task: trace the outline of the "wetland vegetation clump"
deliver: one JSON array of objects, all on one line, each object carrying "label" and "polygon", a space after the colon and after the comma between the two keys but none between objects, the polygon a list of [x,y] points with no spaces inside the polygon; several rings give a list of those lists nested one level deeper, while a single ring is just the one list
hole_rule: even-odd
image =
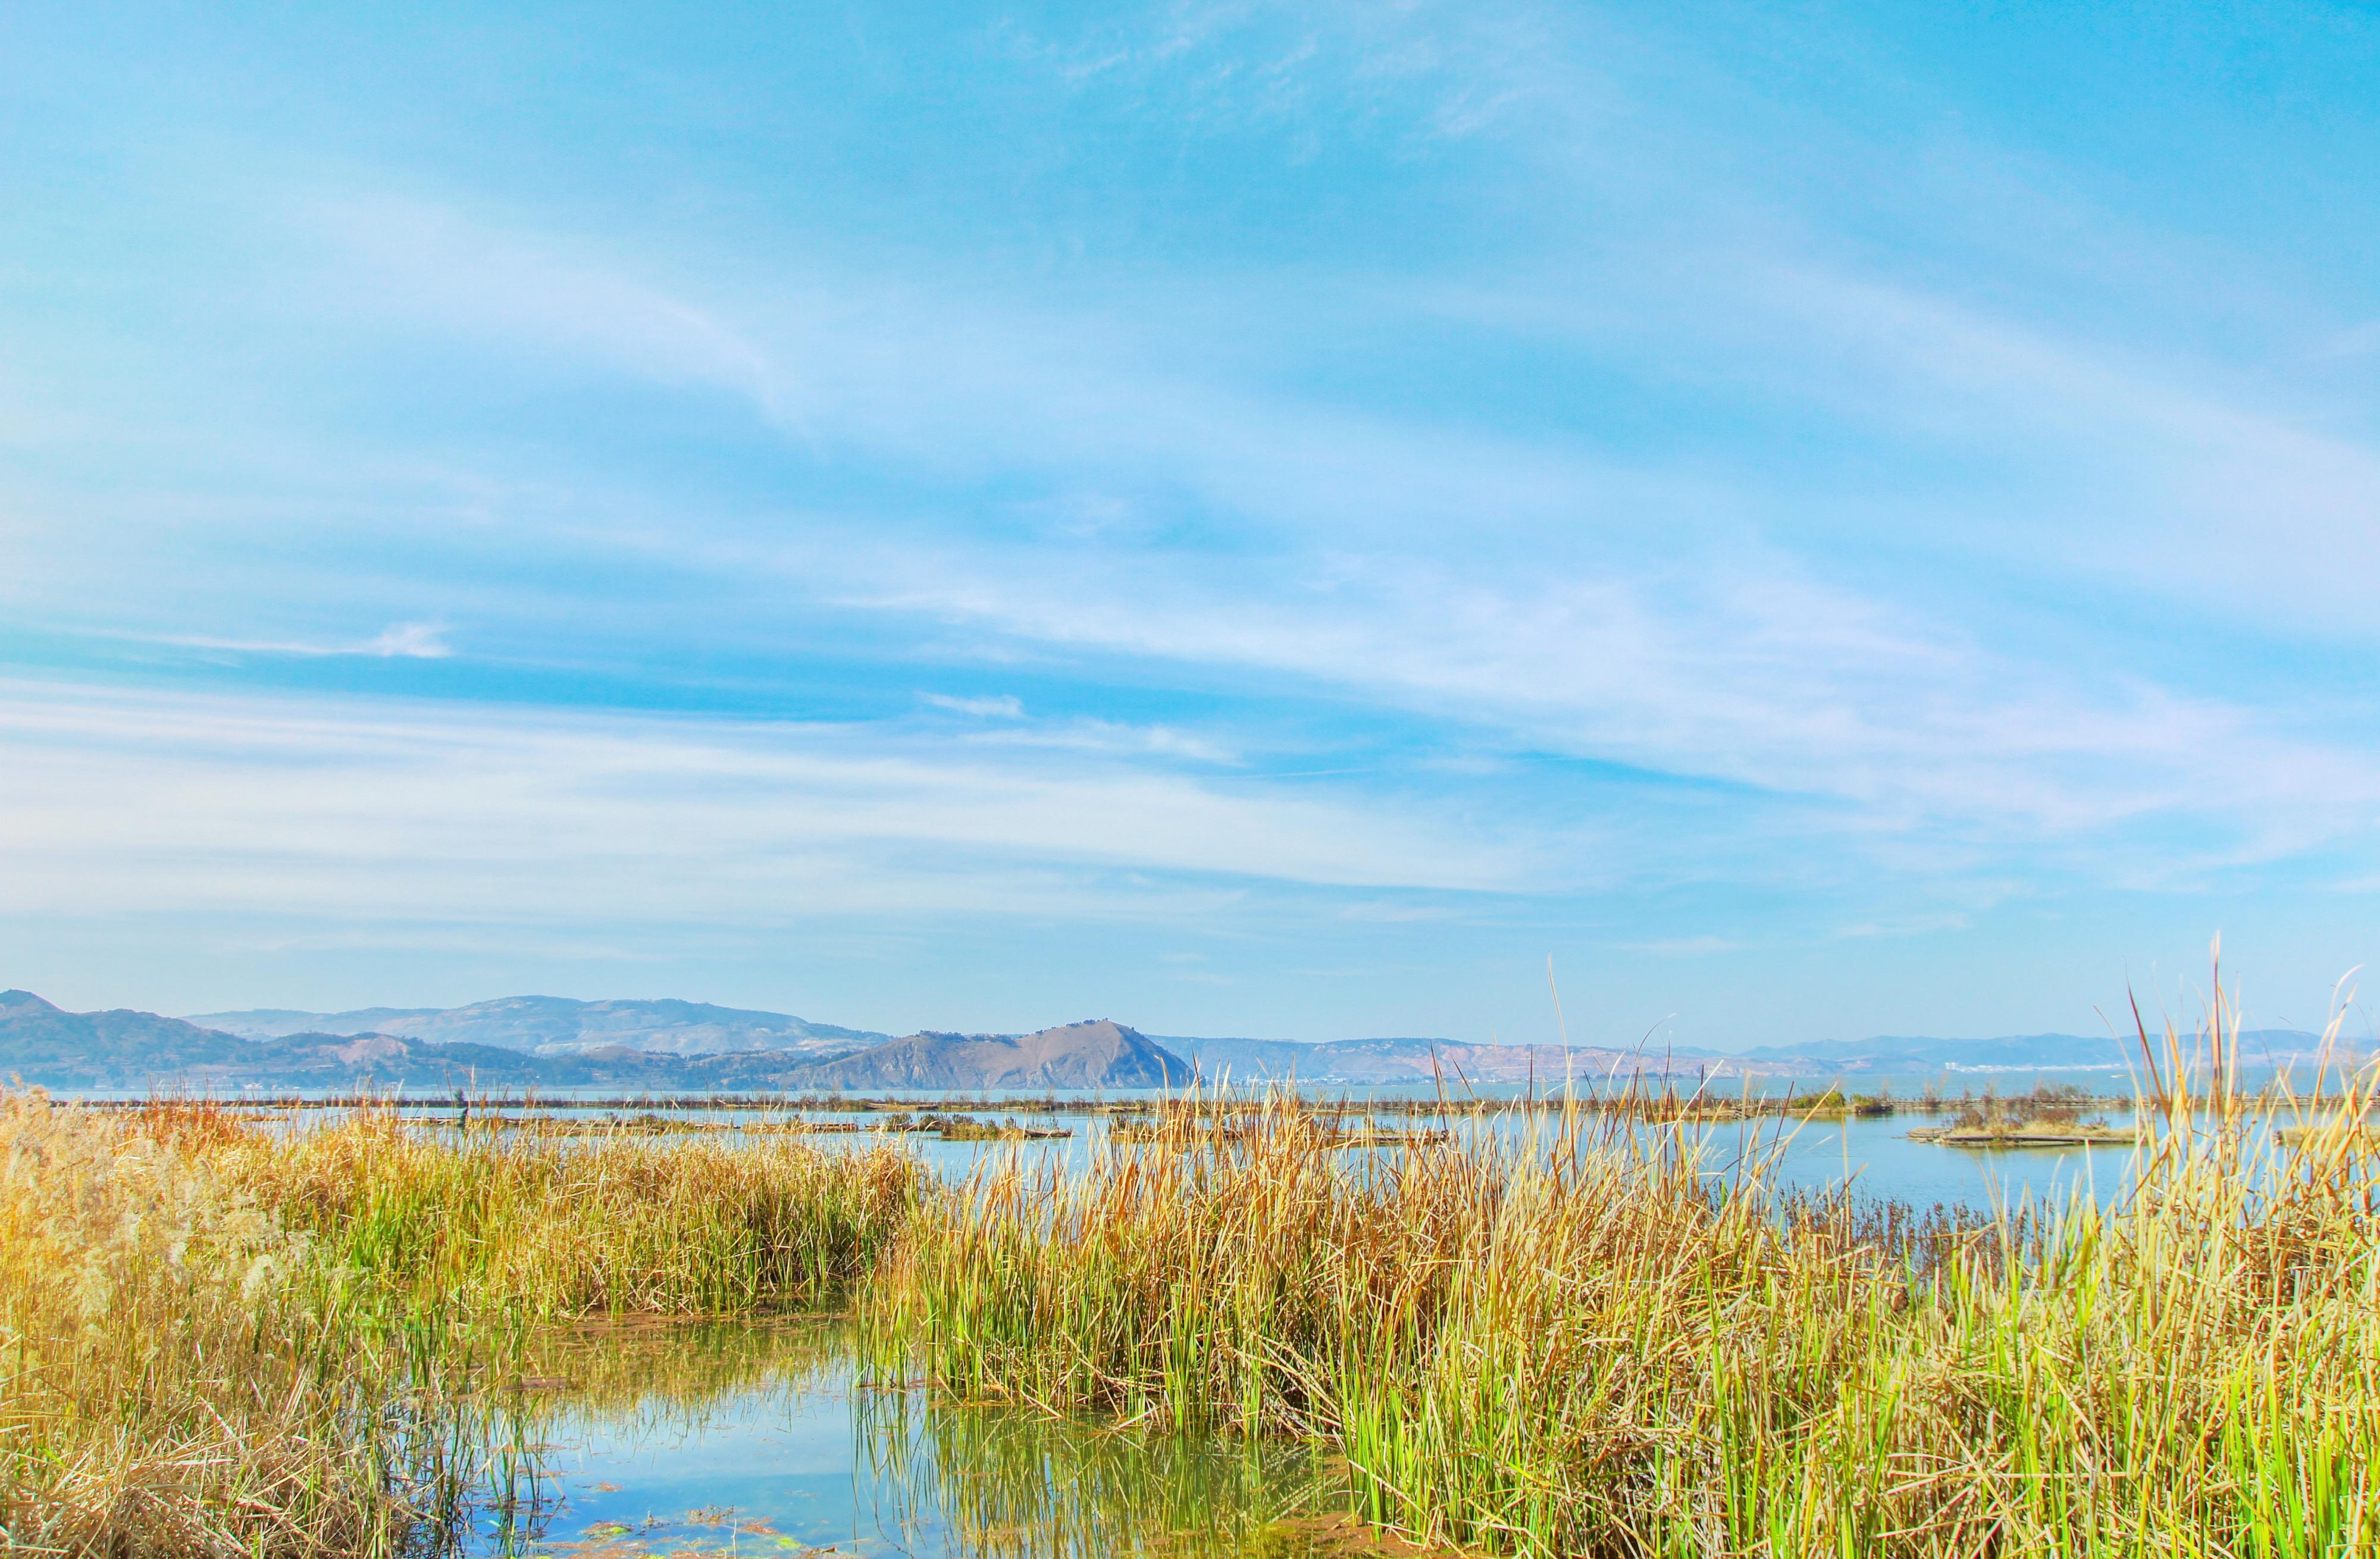
[{"label": "wetland vegetation clump", "polygon": [[451,1505],[453,1464],[436,1454],[450,1428],[436,1409],[391,1389],[406,1361],[347,1333],[308,1281],[314,1249],[214,1169],[206,1155],[240,1131],[217,1118],[167,1115],[155,1133],[30,1094],[0,1093],[0,1546],[11,1552],[163,1555],[329,1555],[397,1551]]},{"label": "wetland vegetation clump", "polygon": [[832,1154],[780,1135],[731,1143],[702,1137],[659,1140],[633,1130],[548,1141],[532,1136],[441,1135],[369,1110],[337,1125],[275,1142],[259,1136],[214,1153],[226,1176],[318,1246],[317,1263],[348,1279],[357,1299],[380,1311],[525,1323],[593,1314],[743,1314],[817,1304],[869,1271],[919,1192],[920,1167],[893,1146]]},{"label": "wetland vegetation clump", "polygon": [[1914,1130],[1908,1134],[1913,1140],[1977,1147],[2134,1142],[2139,1127],[2112,1125],[2100,1115],[2085,1120],[2082,1115],[2098,1102],[2089,1092],[2073,1085],[2041,1082],[2030,1093],[2002,1098],[1988,1091],[1979,1099],[1963,1100],[1946,1124]]},{"label": "wetland vegetation clump", "polygon": [[1370,1119],[1366,1111],[1301,1098],[1295,1110],[1285,1113],[1269,1109],[1263,1096],[1240,1100],[1226,1095],[1196,1096],[1160,1102],[1145,1118],[1119,1121],[1110,1128],[1109,1140],[1119,1144],[1154,1144],[1175,1148],[1233,1140],[1267,1140],[1277,1149],[1287,1148],[1293,1136],[1299,1147],[1317,1151],[1447,1142],[1452,1135],[1445,1130],[1383,1125]]},{"label": "wetland vegetation clump", "polygon": [[1195,1140],[1175,1154],[1110,1153],[1075,1178],[1002,1167],[925,1210],[868,1296],[862,1320],[876,1352],[965,1396],[1239,1432],[1318,1437],[1347,1458],[1367,1517],[1431,1539],[1524,1555],[2368,1554],[2379,1544],[2380,1202],[2360,1148],[2361,1094],[2320,1106],[2315,1137],[2284,1160],[2236,1109],[2200,1119],[2179,1090],[2124,1201],[2106,1208],[2089,1200],[1957,1225],[1872,1217],[1853,1200],[1815,1203],[1773,1190],[1757,1146],[1739,1164],[1714,1163],[1699,1137],[1568,1123],[1520,1148],[1473,1142],[1355,1157],[1313,1154],[1300,1104],[1275,1098],[1252,1131]]},{"label": "wetland vegetation clump", "polygon": [[373,1112],[278,1140],[214,1105],[165,1101],[110,1113],[55,1104],[40,1093],[0,1093],[0,1548],[79,1554],[182,1556],[393,1554],[440,1551],[511,1433],[477,1384],[521,1374],[516,1359],[528,1322],[583,1314],[754,1315],[820,1302],[869,1270],[919,1194],[916,1162],[888,1147],[838,1154],[769,1137],[740,1147],[631,1134],[556,1142],[430,1130]]}]

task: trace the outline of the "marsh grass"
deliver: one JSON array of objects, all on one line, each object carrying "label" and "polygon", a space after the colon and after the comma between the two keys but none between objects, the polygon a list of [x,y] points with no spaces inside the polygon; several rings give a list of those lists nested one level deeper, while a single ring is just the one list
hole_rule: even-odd
[{"label": "marsh grass", "polygon": [[869,1266],[915,1199],[918,1170],[892,1149],[831,1154],[778,1138],[735,1146],[621,1137],[518,1142],[419,1129],[369,1109],[321,1129],[276,1139],[216,1106],[171,1100],[109,1115],[59,1105],[36,1093],[0,1094],[0,1548],[119,1555],[395,1554],[449,1547],[477,1506],[513,1499],[528,1472],[538,1398],[516,1390],[540,1368],[528,1344],[537,1322],[593,1314],[754,1316],[828,1300]]},{"label": "marsh grass", "polygon": [[[0,1541],[11,1550],[105,1554],[341,1554],[396,1552],[424,1538],[453,1507],[455,1477],[468,1474],[468,1416],[385,1387],[410,1372],[401,1354],[359,1344],[320,1305],[304,1278],[310,1250],[167,1130],[160,1137],[23,1094],[0,1096]],[[199,1134],[209,1130],[194,1115],[166,1122]]]},{"label": "marsh grass", "polygon": [[920,1212],[863,1311],[870,1349],[889,1368],[922,1368],[958,1396],[1327,1444],[1351,1464],[1362,1514],[1425,1537],[1538,1555],[2341,1555],[2380,1553],[2380,1235],[2359,1132],[2369,1093],[2360,1082],[2296,1106],[2308,1136],[2288,1154],[2216,1088],[2211,1117],[2152,1055],[2163,1129],[2141,1152],[2128,1196],[1936,1220],[1774,1190],[1775,1146],[1749,1137],[1725,1163],[1704,1134],[1604,1128],[1574,1116],[1518,1144],[1488,1140],[1361,1155],[1312,1154],[1305,1106],[1276,1094],[1245,1115],[1252,1129],[1161,1152],[1105,1151],[1082,1176],[1028,1173],[1013,1158]]},{"label": "marsh grass", "polygon": [[715,1315],[781,1311],[827,1301],[868,1270],[915,1200],[922,1173],[914,1159],[892,1146],[831,1154],[781,1135],[730,1142],[660,1140],[628,1128],[550,1141],[535,1135],[441,1131],[367,1109],[334,1126],[276,1141],[253,1136],[212,1150],[211,1156],[229,1178],[314,1243],[317,1269],[344,1281],[348,1300],[379,1314],[519,1326],[590,1314]]}]

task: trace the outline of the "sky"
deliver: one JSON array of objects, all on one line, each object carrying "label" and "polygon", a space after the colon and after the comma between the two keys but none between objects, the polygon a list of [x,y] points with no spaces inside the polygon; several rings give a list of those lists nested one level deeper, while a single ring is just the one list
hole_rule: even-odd
[{"label": "sky", "polygon": [[1158,1033],[1738,1045],[1894,1033],[2096,1033],[2126,997],[2188,1017],[2218,932],[2252,1022],[2320,1027],[2344,975],[2380,950],[2380,18],[2371,5],[1510,4],[275,6],[219,4],[0,8],[0,979],[76,1008],[441,1006],[510,993],[690,997],[878,1029],[1018,1030],[1098,1014]]}]

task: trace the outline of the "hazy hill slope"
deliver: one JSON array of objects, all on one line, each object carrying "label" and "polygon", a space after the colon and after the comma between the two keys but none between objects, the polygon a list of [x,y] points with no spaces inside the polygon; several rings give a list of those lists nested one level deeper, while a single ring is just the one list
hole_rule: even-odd
[{"label": "hazy hill slope", "polygon": [[346,1035],[382,1032],[387,1024],[408,1018],[431,1016],[440,1009],[402,1009],[382,1007],[335,1013],[322,1013],[293,1009],[258,1009],[188,1015],[188,1021],[250,1040],[268,1040],[303,1033]]},{"label": "hazy hill slope", "polygon": [[136,1087],[158,1072],[241,1057],[250,1048],[246,1041],[177,1019],[126,1009],[69,1013],[29,991],[0,991],[0,1079],[18,1077],[27,1083],[58,1087],[103,1086],[129,1076]]},{"label": "hazy hill slope", "polygon": [[442,1044],[468,1043],[552,1055],[610,1046],[687,1055],[779,1049],[814,1055],[839,1053],[886,1040],[885,1034],[808,1021],[790,1015],[670,998],[586,1001],[553,997],[526,996],[497,998],[447,1009],[372,1008],[329,1015],[267,1009],[200,1015],[192,1020],[252,1038],[276,1037],[300,1032],[345,1034],[377,1033]]},{"label": "hazy hill slope", "polygon": [[1315,1043],[1246,1039],[1206,1039],[1165,1035],[1160,1042],[1190,1060],[1208,1079],[1296,1079],[1302,1082],[1359,1084],[1440,1082],[1457,1091],[1465,1083],[1558,1082],[1567,1074],[1581,1080],[1670,1067],[1689,1070],[1709,1051],[1685,1050],[1645,1055],[1585,1046],[1484,1045],[1441,1039],[1391,1037]]},{"label": "hazy hill slope", "polygon": [[301,1033],[261,1042],[243,1042],[243,1053],[227,1062],[191,1064],[177,1070],[176,1082],[199,1087],[235,1087],[251,1083],[270,1087],[344,1087],[370,1082],[377,1085],[424,1088],[557,1085],[566,1082],[563,1068],[549,1060],[495,1047],[469,1045],[441,1045],[382,1034],[348,1035]]},{"label": "hazy hill slope", "polygon": [[1133,1029],[1110,1020],[1064,1025],[1017,1037],[927,1033],[898,1039],[836,1059],[813,1063],[793,1073],[798,1086],[851,1089],[942,1089],[1141,1088],[1186,1083],[1192,1070],[1186,1062]]},{"label": "hazy hill slope", "polygon": [[[2138,1064],[2137,1042],[2059,1033],[1966,1040],[1900,1036],[1759,1046],[1736,1054],[1688,1046],[1628,1051],[1585,1046],[1485,1045],[1440,1039],[1383,1038],[1307,1044],[1290,1041],[1163,1036],[1160,1042],[1191,1061],[1207,1078],[1286,1079],[1320,1085],[1430,1082],[1434,1078],[1457,1090],[1464,1083],[1554,1082],[1566,1074],[1583,1080],[1645,1072],[1726,1077],[1744,1074],[1815,1077],[1868,1073],[1917,1074],[1948,1071],[2124,1070]],[[2240,1062],[2248,1066],[2311,1060],[2318,1049],[2318,1035],[2293,1030],[2258,1030],[2239,1035]]]},{"label": "hazy hill slope", "polygon": [[[2141,1064],[2138,1037],[2088,1036],[2048,1033],[1972,1040],[1951,1040],[1917,1036],[1877,1036],[1863,1040],[1814,1042],[1789,1046],[1759,1046],[1744,1052],[1744,1061],[1778,1070],[1836,1070],[1846,1072],[1921,1072],[1934,1070],[2083,1070],[2123,1072]],[[2301,1030],[2256,1030],[2238,1034],[2240,1062],[2249,1066],[2312,1059],[2319,1049],[2319,1036]],[[2158,1062],[2166,1060],[2159,1039]]]},{"label": "hazy hill slope", "polygon": [[27,991],[0,992],[0,1077],[51,1088],[201,1089],[247,1085],[341,1087],[363,1081],[433,1087],[602,1084],[646,1087],[678,1087],[685,1064],[675,1057],[622,1050],[601,1061],[577,1056],[540,1057],[473,1044],[439,1045],[395,1036],[298,1033],[255,1042],[170,1017],[128,1010],[72,1014]]},{"label": "hazy hill slope", "polygon": [[523,1048],[401,1034],[301,1033],[252,1041],[176,1019],[129,1011],[71,1014],[28,992],[0,994],[0,1075],[52,1087],[225,1088],[249,1085],[335,1087],[363,1081],[416,1087],[608,1086],[626,1089],[997,1088],[1148,1087],[1188,1078],[1188,1065],[1128,1027],[1106,1021],[1071,1024],[1023,1036],[920,1034],[880,1045],[847,1057],[820,1060],[783,1047],[686,1055],[612,1044],[540,1054]]}]

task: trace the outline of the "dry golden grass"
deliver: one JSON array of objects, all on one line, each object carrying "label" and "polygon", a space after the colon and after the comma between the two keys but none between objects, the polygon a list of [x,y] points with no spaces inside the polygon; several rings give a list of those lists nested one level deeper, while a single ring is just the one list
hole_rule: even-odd
[{"label": "dry golden grass", "polygon": [[133,1129],[24,1094],[0,1095],[0,1522],[11,1548],[111,1554],[360,1553],[388,1548],[416,1523],[407,1469],[357,1453],[383,1444],[327,1319],[310,1306],[298,1277],[307,1249],[199,1159]]},{"label": "dry golden grass", "polygon": [[519,1376],[523,1323],[588,1313],[750,1314],[824,1299],[868,1267],[915,1197],[916,1166],[893,1151],[830,1155],[781,1139],[741,1149],[627,1139],[527,1143],[443,1138],[373,1114],[280,1141],[201,1103],[168,1102],[113,1116],[57,1106],[37,1093],[0,1094],[0,1547],[86,1555],[389,1554],[439,1543],[493,1475],[488,1456],[518,1437],[510,1403],[467,1387]]}]

